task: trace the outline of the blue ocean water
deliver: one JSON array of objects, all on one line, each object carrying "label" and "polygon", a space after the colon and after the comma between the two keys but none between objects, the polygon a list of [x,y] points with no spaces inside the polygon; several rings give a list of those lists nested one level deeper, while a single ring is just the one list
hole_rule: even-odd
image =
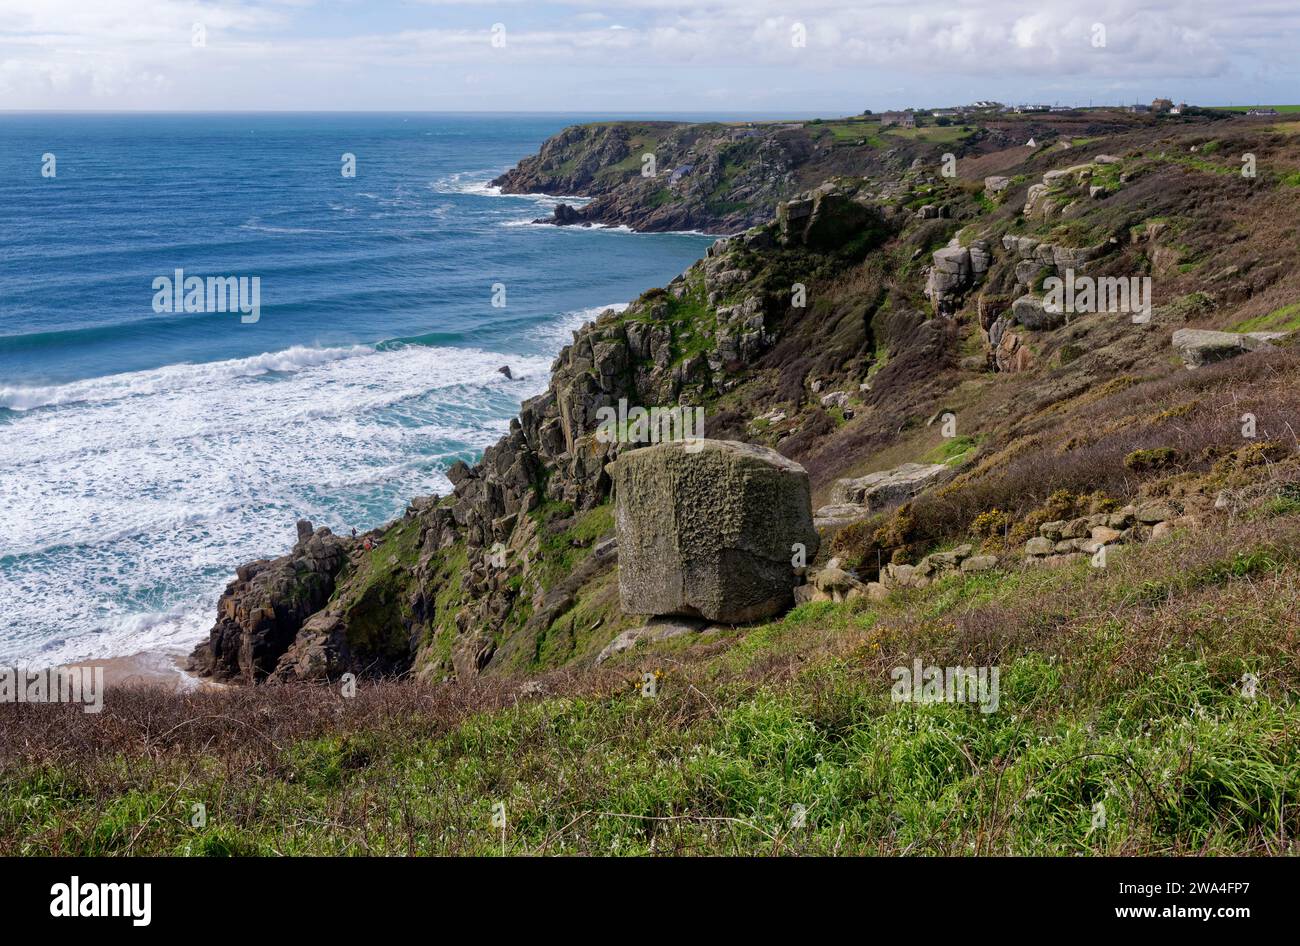
[{"label": "blue ocean water", "polygon": [[[551,358],[584,320],[671,278],[700,256],[711,238],[696,234],[649,234],[530,225],[553,208],[554,198],[501,196],[486,183],[579,116],[477,116],[421,114],[61,115],[0,115],[0,602],[0,661],[41,663],[191,647],[213,622],[216,599],[238,563],[287,550],[299,516],[340,531],[368,528],[400,514],[410,496],[449,490],[444,472],[456,458],[472,459],[504,432],[522,400],[544,389]],[[183,274],[260,278],[260,318],[253,324],[230,312],[156,313],[154,279]],[[356,177],[340,174],[344,153],[356,156]]]}]

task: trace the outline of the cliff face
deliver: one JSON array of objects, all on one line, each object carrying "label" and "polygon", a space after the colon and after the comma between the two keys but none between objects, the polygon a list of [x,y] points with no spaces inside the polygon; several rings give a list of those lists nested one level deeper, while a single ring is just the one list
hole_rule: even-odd
[{"label": "cliff face", "polygon": [[896,179],[916,163],[937,166],[945,153],[974,160],[993,155],[989,173],[1029,155],[1025,151],[1009,158],[1003,153],[1032,139],[1046,146],[1075,135],[1095,138],[1130,127],[1132,120],[1118,115],[1055,114],[1029,120],[981,120],[908,129],[881,125],[879,117],[866,115],[836,120],[692,123],[670,122],[601,122],[570,127],[544,142],[537,155],[526,158],[493,182],[507,193],[533,193],[590,198],[581,208],[561,204],[548,222],[564,225],[624,225],[640,231],[696,230],[727,235],[767,222],[776,203],[837,177]]},{"label": "cliff face", "polygon": [[[354,541],[344,542],[320,592],[309,595],[301,548],[285,558],[248,567],[287,577],[274,587],[279,599],[310,602],[279,615],[275,644],[256,664],[232,657],[217,661],[213,655],[238,653],[240,635],[258,635],[268,593],[244,580],[232,584],[219,605],[223,621],[193,658],[194,668],[224,678],[283,680],[336,675],[346,670],[392,670],[399,654],[423,674],[467,676],[495,667],[516,669],[593,653],[629,618],[618,613],[613,571],[617,558],[608,503],[610,484],[605,468],[626,445],[597,437],[601,408],[716,404],[806,312],[791,305],[790,273],[840,268],[888,236],[890,225],[881,209],[845,190],[826,190],[809,199],[824,227],[837,217],[856,228],[845,257],[809,249],[804,226],[793,231],[774,223],[712,246],[705,258],[665,288],[649,291],[620,314],[610,310],[580,330],[554,361],[547,391],[524,403],[509,432],[472,467],[459,462],[447,472],[455,488],[450,496],[414,499],[402,520],[370,534],[371,551]],[[242,621],[226,615],[255,615]]]},{"label": "cliff face", "polygon": [[[1107,490],[1126,503],[1135,492],[1177,489],[1187,509],[1205,505],[1211,467],[1241,446],[1236,426],[1208,421],[1190,441],[1185,419],[1202,408],[1192,405],[1145,418],[1137,391],[1162,402],[1199,386],[1230,383],[1190,378],[1170,340],[1181,326],[1285,328],[1300,286],[1285,239],[1300,191],[1284,181],[1300,164],[1300,141],[1239,129],[1216,139],[1229,157],[1246,148],[1272,163],[1271,177],[1251,183],[1223,172],[1231,163],[1201,156],[1208,134],[1182,126],[1115,137],[1081,155],[1061,149],[1021,156],[996,189],[920,167],[878,176],[837,179],[779,205],[774,220],[714,245],[705,258],[669,284],[582,328],[556,359],[547,392],[525,403],[507,435],[474,464],[451,468],[452,495],[414,499],[403,518],[371,534],[371,549],[324,534],[306,534],[290,556],[245,567],[219,604],[221,621],[195,655],[196,668],[220,676],[282,681],[336,676],[343,671],[463,677],[594,661],[610,641],[644,623],[619,609],[608,464],[629,446],[596,436],[602,407],[682,405],[705,408],[707,436],[769,445],[808,468],[817,504],[847,493],[835,482],[914,461],[951,468],[909,504],[906,518],[853,509],[823,536],[822,546],[872,579],[881,561],[919,559],[933,544],[962,538],[995,513],[1010,535],[1063,486],[1078,494]],[[1104,311],[1058,319],[1043,302],[1043,280],[1070,270],[1094,276],[1152,275],[1152,318],[1143,325]],[[578,132],[533,163],[568,168],[563,180],[520,168],[548,191],[596,188],[600,172],[575,158],[589,152],[591,131]],[[1186,458],[1181,485],[1163,486],[1156,467],[1129,467],[1126,453],[1166,449]],[[606,160],[637,151],[624,126],[599,126]],[[1290,407],[1274,398],[1255,407],[1262,429],[1283,430]],[[1274,359],[1294,379],[1295,362],[1284,349],[1247,356]],[[1264,374],[1238,384],[1232,397],[1247,397]]]},{"label": "cliff face", "polygon": [[761,130],[717,124],[643,123],[602,123],[571,127],[544,143],[538,155],[527,159],[495,181],[506,193],[544,193],[594,198],[580,210],[563,205],[552,222],[569,225],[592,224],[627,225],[642,231],[694,230],[733,233],[764,221],[775,202],[797,189],[797,169],[808,162],[816,147],[801,129]]}]

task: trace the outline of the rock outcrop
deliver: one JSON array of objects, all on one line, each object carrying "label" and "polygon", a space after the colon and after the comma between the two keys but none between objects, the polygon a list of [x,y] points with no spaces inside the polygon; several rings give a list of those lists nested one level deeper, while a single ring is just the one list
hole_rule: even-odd
[{"label": "rock outcrop", "polygon": [[335,536],[326,527],[314,531],[309,521],[298,522],[298,541],[289,554],[273,560],[260,560],[237,568],[237,576],[218,601],[218,620],[207,641],[202,642],[190,656],[189,670],[221,680],[261,681],[272,673],[308,618],[324,606],[334,590],[335,580],[354,542]]},{"label": "rock outcrop", "polygon": [[846,524],[908,500],[926,488],[941,483],[952,471],[945,464],[928,464],[906,463],[892,469],[836,481],[831,492],[831,502],[815,511],[816,522],[819,528]]},{"label": "rock outcrop", "polygon": [[989,242],[982,239],[973,240],[967,245],[963,245],[955,239],[949,245],[932,253],[932,266],[927,277],[925,292],[939,315],[950,315],[957,308],[964,293],[988,271],[991,261]]},{"label": "rock outcrop", "polygon": [[882,237],[886,231],[886,224],[877,207],[866,200],[857,200],[854,190],[832,182],[828,183],[804,196],[778,205],[776,215],[780,238],[783,243],[823,250],[839,249],[865,236]]},{"label": "rock outcrop", "polygon": [[807,560],[814,558],[820,542],[812,523],[809,480],[804,468],[768,449],[738,442],[705,440],[695,445],[671,443],[626,452],[609,468],[615,484],[615,513],[620,554],[619,587],[623,612],[634,614],[700,616],[716,622],[741,623],[769,617],[789,606],[798,580],[793,562],[800,545]]},{"label": "rock outcrop", "polygon": [[1239,333],[1194,329],[1179,329],[1173,333],[1172,344],[1179,354],[1187,368],[1192,369],[1214,362],[1236,357],[1244,353],[1273,347],[1272,342],[1284,337],[1287,333],[1269,332]]}]

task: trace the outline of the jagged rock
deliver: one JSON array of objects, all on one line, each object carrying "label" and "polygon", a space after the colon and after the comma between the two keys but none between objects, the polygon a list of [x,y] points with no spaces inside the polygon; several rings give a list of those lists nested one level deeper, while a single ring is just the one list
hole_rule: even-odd
[{"label": "jagged rock", "polygon": [[1033,237],[1023,236],[1016,236],[1008,234],[1004,238],[1004,248],[1014,251],[1019,258],[1023,260],[1033,258],[1036,249],[1041,242]]},{"label": "jagged rock", "polygon": [[586,221],[581,211],[568,204],[558,203],[554,209],[552,219],[548,221],[544,219],[534,222],[551,222],[559,226],[576,225]]},{"label": "jagged rock", "polygon": [[783,242],[803,245],[812,248],[838,248],[850,240],[874,231],[882,238],[885,234],[884,219],[877,208],[857,200],[828,183],[809,196],[777,204],[777,222]]},{"label": "jagged rock", "polygon": [[295,636],[293,644],[277,662],[274,671],[268,676],[268,682],[313,681],[335,679],[351,667],[351,657],[346,638],[345,626],[339,615],[326,611],[321,611],[309,618]]},{"label": "jagged rock", "polygon": [[1123,540],[1126,544],[1138,542],[1144,542],[1150,539],[1152,531],[1152,527],[1139,523],[1124,530],[1123,534]]},{"label": "jagged rock", "polygon": [[1038,277],[1044,271],[1044,264],[1036,260],[1029,259],[1018,262],[1014,268],[1015,279],[1018,285],[1027,289],[1032,288],[1036,282]]},{"label": "jagged rock", "polygon": [[796,606],[820,600],[822,600],[822,595],[812,584],[803,584],[795,587],[793,591],[793,599]]},{"label": "jagged rock", "polygon": [[929,583],[928,574],[918,574],[918,566],[890,563],[885,566],[881,573],[881,582],[886,588],[903,587],[926,587]]},{"label": "jagged rock", "polygon": [[1034,359],[1032,352],[1025,346],[1020,334],[1002,329],[993,352],[994,363],[998,371],[1006,373],[1015,373],[1028,370],[1033,367]]},{"label": "jagged rock", "polygon": [[985,193],[990,197],[995,196],[1005,190],[1010,185],[1010,178],[1003,176],[987,176],[984,180]]},{"label": "jagged rock", "polygon": [[1038,183],[1030,186],[1027,192],[1025,204],[1022,213],[1027,218],[1041,217],[1045,215],[1045,209],[1050,206],[1047,197],[1049,190],[1047,184]]},{"label": "jagged rock", "polygon": [[803,544],[807,561],[814,557],[820,542],[812,521],[808,475],[801,466],[766,448],[729,441],[703,440],[694,445],[675,442],[629,451],[608,468],[614,482],[616,524],[620,550],[619,583],[623,611],[635,614],[702,616],[714,621],[737,623],[767,618],[789,606],[797,579],[792,564],[795,544]]},{"label": "jagged rock", "polygon": [[802,233],[802,229],[812,214],[813,208],[813,200],[804,198],[791,200],[777,205],[776,218],[782,236],[787,238],[796,233]]},{"label": "jagged rock", "polygon": [[1284,337],[1286,333],[1261,332],[1245,333],[1235,333],[1194,329],[1179,329],[1173,333],[1172,344],[1178,351],[1186,367],[1190,369],[1210,363],[1235,357],[1249,351],[1272,348],[1271,341]]},{"label": "jagged rock", "polygon": [[469,679],[478,674],[490,661],[496,649],[496,643],[484,629],[480,628],[467,629],[453,642],[451,656],[452,664],[458,678]]},{"label": "jagged rock", "polygon": [[196,647],[188,661],[190,671],[222,680],[261,681],[275,670],[280,659],[290,647],[304,622],[325,605],[334,589],[335,578],[345,562],[351,543],[322,528],[313,532],[310,523],[303,520],[298,523],[299,540],[289,554],[273,560],[261,560],[240,567],[218,602],[218,619],[207,640]]},{"label": "jagged rock", "polygon": [[990,259],[986,242],[979,240],[979,245],[972,254],[972,248],[954,244],[933,252],[932,257],[933,265],[928,276],[925,292],[940,313],[947,314],[953,310],[960,295],[972,284],[976,271],[976,258],[980,267],[979,272],[987,270]]}]

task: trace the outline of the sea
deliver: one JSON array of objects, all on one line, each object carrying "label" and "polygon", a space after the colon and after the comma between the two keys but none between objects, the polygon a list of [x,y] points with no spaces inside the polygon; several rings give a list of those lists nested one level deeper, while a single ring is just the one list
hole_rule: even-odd
[{"label": "sea", "polygon": [[[450,491],[446,471],[457,458],[472,462],[504,433],[522,401],[544,390],[553,358],[582,323],[669,280],[699,258],[714,237],[697,233],[637,234],[622,228],[580,229],[534,224],[567,195],[505,196],[488,183],[565,126],[597,116],[331,113],[176,114],[0,112],[0,665],[37,666],[143,653],[184,653],[208,633],[219,596],[240,563],[288,552],[300,517],[340,533],[365,530],[400,516],[411,497]],[[189,312],[165,286],[194,277],[234,277],[258,288],[256,311],[208,311],[204,293]]]}]

